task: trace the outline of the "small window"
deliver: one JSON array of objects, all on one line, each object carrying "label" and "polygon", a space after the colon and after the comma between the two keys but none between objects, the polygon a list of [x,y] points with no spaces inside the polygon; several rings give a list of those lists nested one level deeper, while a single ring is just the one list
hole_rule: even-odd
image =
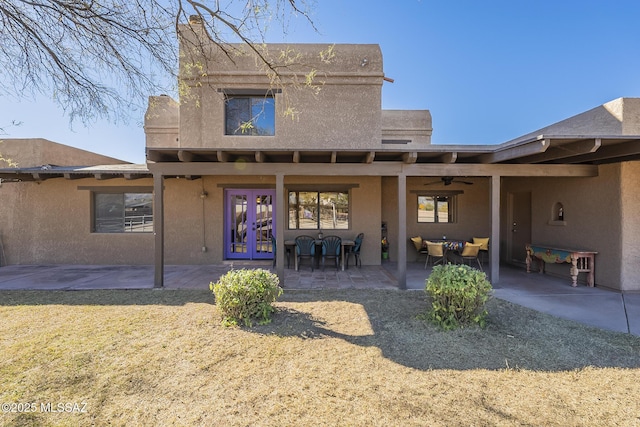
[{"label": "small window", "polygon": [[455,196],[445,195],[447,196],[437,195],[431,195],[427,196],[423,195],[418,195],[418,210],[417,217],[419,223],[450,223],[454,222],[454,204]]},{"label": "small window", "polygon": [[289,229],[310,230],[314,230],[349,229],[349,195],[348,191],[340,192],[342,191],[321,192],[315,191],[289,191]]},{"label": "small window", "polygon": [[93,226],[93,232],[100,233],[153,232],[153,197],[151,193],[94,193]]},{"label": "small window", "polygon": [[225,101],[225,135],[256,136],[275,136],[275,100],[271,94],[257,96],[232,96],[228,95]]}]

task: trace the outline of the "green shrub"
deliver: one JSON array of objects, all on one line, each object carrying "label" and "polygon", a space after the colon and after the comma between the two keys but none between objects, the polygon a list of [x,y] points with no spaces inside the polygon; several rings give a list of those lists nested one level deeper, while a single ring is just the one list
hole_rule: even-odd
[{"label": "green shrub", "polygon": [[279,284],[279,278],[268,270],[260,269],[242,269],[240,270],[231,270],[221,277],[215,284],[211,281],[210,288],[215,296],[216,303],[223,317],[223,324],[228,326],[242,323],[246,326],[252,326],[253,320],[257,320],[259,325],[270,323],[272,314],[275,310],[272,304],[281,295],[283,291]]},{"label": "green shrub", "polygon": [[487,313],[484,307],[491,291],[492,287],[486,276],[482,271],[463,265],[448,264],[435,266],[426,282],[425,290],[431,301],[431,308],[427,313],[426,318],[446,329],[453,329],[474,323],[484,327]]}]

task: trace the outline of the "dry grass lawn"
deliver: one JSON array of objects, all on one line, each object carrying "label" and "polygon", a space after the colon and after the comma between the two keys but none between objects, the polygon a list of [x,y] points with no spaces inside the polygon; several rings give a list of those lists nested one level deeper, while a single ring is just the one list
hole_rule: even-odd
[{"label": "dry grass lawn", "polygon": [[[211,293],[200,291],[143,291],[35,292],[0,292],[0,402],[5,410],[34,403],[35,412],[0,412],[0,425],[13,426],[153,425],[300,426],[521,426],[640,426],[640,337],[603,331],[562,320],[494,299],[490,301],[488,327],[445,332],[414,318],[427,307],[423,292],[381,291],[288,291],[277,304],[279,310],[271,325],[248,328],[223,328]],[[41,404],[77,403],[86,412],[42,412]]]}]

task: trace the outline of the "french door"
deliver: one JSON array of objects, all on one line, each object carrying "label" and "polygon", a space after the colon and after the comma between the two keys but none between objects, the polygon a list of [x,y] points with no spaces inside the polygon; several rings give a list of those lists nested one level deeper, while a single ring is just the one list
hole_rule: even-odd
[{"label": "french door", "polygon": [[273,259],[272,235],[275,235],[275,208],[274,204],[275,190],[267,189],[230,189],[225,191],[225,237],[224,241],[225,247],[225,258],[230,259]]}]

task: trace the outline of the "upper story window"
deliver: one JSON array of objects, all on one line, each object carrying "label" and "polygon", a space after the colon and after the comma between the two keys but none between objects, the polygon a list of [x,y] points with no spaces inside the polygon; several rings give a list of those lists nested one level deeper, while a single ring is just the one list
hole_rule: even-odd
[{"label": "upper story window", "polygon": [[93,211],[93,232],[100,233],[150,232],[153,232],[153,197],[152,193],[96,192],[93,198],[94,202]]},{"label": "upper story window", "polygon": [[256,136],[275,136],[275,99],[271,93],[259,95],[238,95],[228,92],[225,101],[225,135]]}]

